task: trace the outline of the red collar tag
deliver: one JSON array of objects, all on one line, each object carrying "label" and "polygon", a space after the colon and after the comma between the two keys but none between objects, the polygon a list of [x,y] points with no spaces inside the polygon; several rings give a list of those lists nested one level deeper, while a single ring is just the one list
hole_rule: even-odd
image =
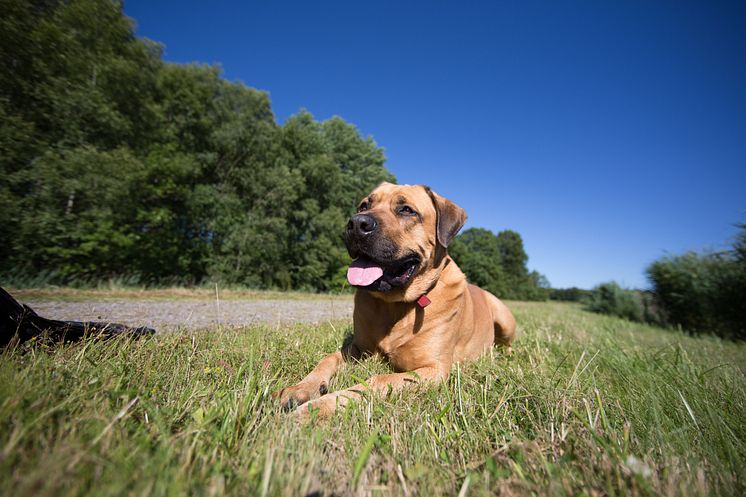
[{"label": "red collar tag", "polygon": [[431,304],[431,300],[426,296],[428,295],[423,295],[415,302],[422,308],[424,308]]}]

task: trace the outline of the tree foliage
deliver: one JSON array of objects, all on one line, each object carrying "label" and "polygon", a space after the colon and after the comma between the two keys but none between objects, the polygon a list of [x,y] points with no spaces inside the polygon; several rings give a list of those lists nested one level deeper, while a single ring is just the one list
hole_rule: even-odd
[{"label": "tree foliage", "polygon": [[[0,274],[35,277],[52,273],[54,282],[63,283],[123,276],[142,283],[194,283],[207,279],[264,288],[329,290],[343,286],[348,259],[340,234],[358,199],[382,180],[393,181],[381,147],[339,117],[320,122],[304,110],[278,125],[266,93],[221,78],[219,68],[198,64],[172,64],[161,61],[161,45],[135,36],[132,20],[123,15],[121,2],[107,0],[0,0],[0,124]],[[506,298],[545,298],[546,280],[526,269],[527,258],[519,234],[507,230],[497,235],[479,229],[467,231],[453,247],[471,280]]]},{"label": "tree foliage", "polygon": [[262,287],[327,289],[340,282],[347,262],[339,232],[359,197],[382,180],[395,180],[384,166],[385,155],[372,139],[362,137],[356,128],[337,117],[320,123],[304,110],[281,125],[276,123],[267,94],[221,78],[218,68],[196,64],[182,65],[163,63],[159,45],[134,36],[132,21],[123,15],[121,4],[106,0],[40,1],[0,0],[3,14],[0,25],[0,121],[0,273],[36,273],[53,270],[60,281],[136,274],[144,282],[170,281],[195,282],[207,278]]},{"label": "tree foliage", "polygon": [[548,297],[552,300],[570,302],[579,302],[587,298],[591,291],[575,287],[571,287],[569,288],[552,288]]},{"label": "tree foliage", "polygon": [[516,232],[509,230],[502,231],[496,235],[490,231],[482,228],[470,228],[455,238],[449,246],[449,253],[466,275],[469,281],[491,292],[500,298],[522,300],[544,300],[548,299],[549,284],[544,276],[534,271],[530,272],[526,266],[528,259],[521,236]]}]

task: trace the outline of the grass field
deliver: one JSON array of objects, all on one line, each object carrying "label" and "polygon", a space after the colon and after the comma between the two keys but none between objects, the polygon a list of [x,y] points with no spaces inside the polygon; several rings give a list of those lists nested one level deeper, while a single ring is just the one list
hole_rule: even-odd
[{"label": "grass field", "polygon": [[[311,326],[219,329],[159,335],[139,341],[90,342],[49,348],[40,343],[4,353],[0,359],[0,494],[9,496],[84,495],[458,495],[744,495],[746,491],[746,346],[711,338],[699,338],[587,313],[575,306],[551,303],[510,303],[518,319],[520,335],[512,357],[495,354],[453,370],[449,381],[358,404],[325,422],[299,426],[279,410],[268,394],[302,378],[325,353],[336,349],[350,331],[351,322]],[[330,388],[349,386],[388,368],[381,361],[373,359],[344,367]]]}]

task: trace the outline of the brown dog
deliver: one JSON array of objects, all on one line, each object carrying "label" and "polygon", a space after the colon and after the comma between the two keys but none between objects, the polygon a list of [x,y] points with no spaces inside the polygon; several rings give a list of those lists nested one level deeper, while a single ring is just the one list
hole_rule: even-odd
[{"label": "brown dog", "polygon": [[[424,186],[397,185],[382,183],[360,202],[357,213],[350,218],[344,237],[349,255],[355,259],[348,270],[349,283],[357,288],[353,317],[354,335],[352,342],[341,350],[324,358],[300,383],[275,393],[287,410],[301,404],[295,412],[306,416],[311,405],[323,418],[351,400],[360,399],[363,391],[385,392],[423,381],[440,381],[448,377],[452,364],[476,358],[495,343],[510,348],[515,332],[515,321],[510,310],[493,295],[467,282],[464,275],[447,253],[448,245],[467,219],[464,210]],[[327,394],[327,383],[344,361],[378,353],[386,358],[397,373],[373,376],[366,384]],[[307,402],[320,394],[320,398]]]}]

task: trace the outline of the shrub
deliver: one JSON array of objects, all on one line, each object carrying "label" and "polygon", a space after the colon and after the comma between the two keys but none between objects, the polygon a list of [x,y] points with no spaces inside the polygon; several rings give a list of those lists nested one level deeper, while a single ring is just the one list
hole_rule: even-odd
[{"label": "shrub", "polygon": [[664,257],[651,264],[647,269],[647,275],[652,284],[656,303],[661,309],[668,323],[681,327],[693,333],[710,333],[729,338],[746,339],[746,262],[738,258],[738,253],[700,254],[691,252],[681,255]]},{"label": "shrub", "polygon": [[593,312],[612,315],[633,321],[642,321],[644,316],[643,307],[640,300],[634,291],[625,289],[613,281],[598,285],[592,289],[585,300],[586,308]]}]

